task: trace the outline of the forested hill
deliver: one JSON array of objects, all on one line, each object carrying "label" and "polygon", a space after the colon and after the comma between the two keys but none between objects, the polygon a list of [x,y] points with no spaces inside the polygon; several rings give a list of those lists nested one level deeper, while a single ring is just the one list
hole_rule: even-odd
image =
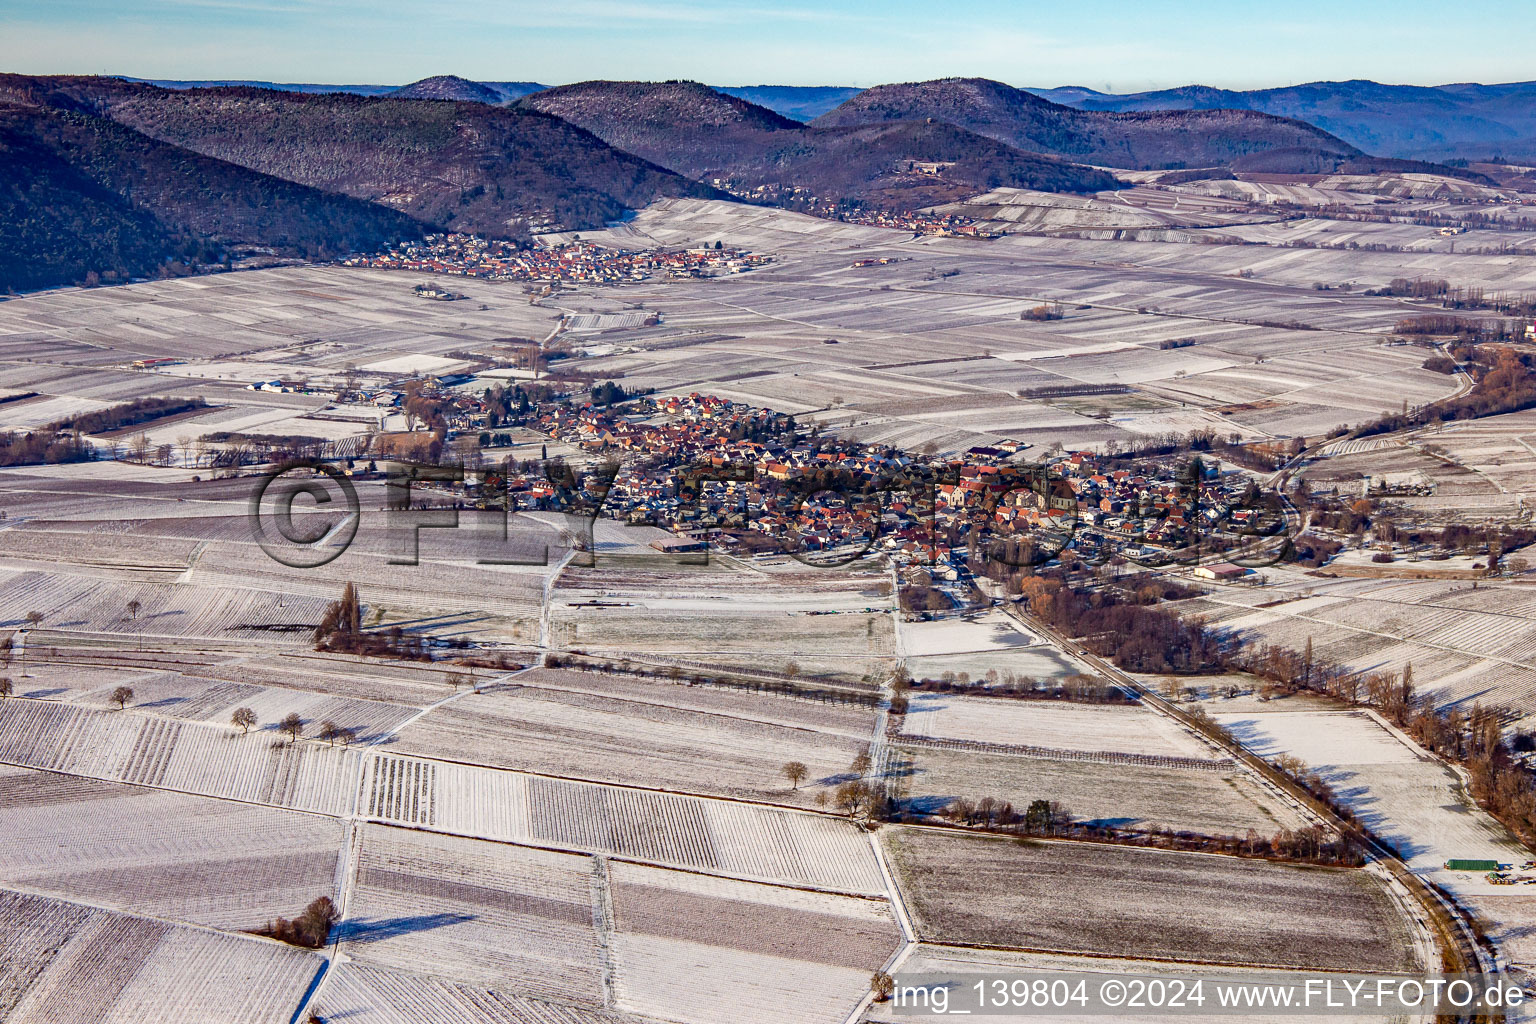
[{"label": "forested hill", "polygon": [[188,271],[192,262],[219,263],[231,251],[255,245],[294,257],[325,258],[423,233],[424,226],[403,213],[266,175],[169,145],[100,117],[73,111],[0,102],[0,290],[9,291]]},{"label": "forested hill", "polygon": [[115,79],[0,76],[0,98],[8,93],[57,107],[86,109],[162,141],[281,178],[381,204],[440,228],[476,232],[496,237],[519,237],[532,228],[591,228],[662,197],[712,195],[712,191],[612,147],[586,131],[536,111],[465,102],[436,102],[343,94],[301,94],[251,88],[164,89]]},{"label": "forested hill", "polygon": [[811,123],[817,127],[842,127],[927,118],[944,121],[1022,149],[1093,164],[1130,168],[1201,167],[1224,165],[1258,154],[1287,152],[1306,155],[1304,171],[1314,171],[1320,157],[1338,161],[1359,155],[1358,149],[1312,125],[1250,110],[1172,110],[1120,113],[1073,109],[993,80],[953,79],[880,86],[863,91]]},{"label": "forested hill", "polygon": [[1193,85],[1145,93],[1111,94],[1079,87],[1029,90],[1039,96],[1083,110],[1123,112],[1180,109],[1249,109],[1302,120],[1317,126],[1363,150],[1389,157],[1429,160],[1458,158],[1476,161],[1496,155],[1525,159],[1536,157],[1536,82],[1485,85],[1472,83],[1432,86],[1392,85],[1365,80],[1308,83],[1277,88],[1240,91]]},{"label": "forested hill", "polygon": [[[523,98],[518,107],[544,112],[585,128],[613,145],[695,179],[727,178],[747,188],[763,185],[805,189],[826,200],[854,200],[895,208],[913,208],[950,200],[1003,185],[1052,191],[1092,191],[1117,187],[1115,177],[1102,171],[1028,152],[947,122],[916,119],[899,123],[824,127],[808,126],[747,101],[692,82],[645,83],[596,81],[546,90]],[[912,171],[916,162],[933,165],[927,173]]]}]

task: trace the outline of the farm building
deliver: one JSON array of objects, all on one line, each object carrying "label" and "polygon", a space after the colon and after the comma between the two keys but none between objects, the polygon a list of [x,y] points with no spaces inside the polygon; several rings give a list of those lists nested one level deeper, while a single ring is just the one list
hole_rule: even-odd
[{"label": "farm building", "polygon": [[651,542],[650,546],[659,551],[670,554],[703,552],[707,550],[708,544],[706,540],[693,537],[677,537],[675,538],[659,538]]},{"label": "farm building", "polygon": [[1209,565],[1199,566],[1194,569],[1194,575],[1201,578],[1222,581],[1238,579],[1250,573],[1250,569],[1228,563],[1213,563]]}]

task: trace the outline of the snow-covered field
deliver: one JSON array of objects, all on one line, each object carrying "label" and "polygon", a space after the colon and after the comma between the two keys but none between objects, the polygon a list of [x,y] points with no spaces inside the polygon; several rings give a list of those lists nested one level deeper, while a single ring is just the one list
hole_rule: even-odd
[{"label": "snow-covered field", "polygon": [[62,1024],[68,1022],[103,1024],[143,1024],[150,1021],[200,1021],[209,1024],[285,1024],[324,964],[318,956],[277,943],[173,925],[42,897],[0,891],[0,942],[6,954],[0,962],[0,1017],[12,1024]]},{"label": "snow-covered field", "polygon": [[1396,849],[1413,870],[1457,894],[1510,894],[1510,888],[1490,886],[1479,873],[1445,871],[1442,865],[1449,859],[1485,859],[1518,866],[1529,856],[1496,821],[1474,805],[1455,770],[1410,746],[1408,741],[1365,712],[1276,712],[1213,715],[1248,747],[1268,759],[1289,752],[1316,769],[1373,832]]},{"label": "snow-covered field", "polygon": [[856,893],[880,893],[885,887],[863,834],[850,822],[833,817],[756,805],[595,784],[447,762],[380,754],[372,757],[366,767],[358,811],[378,822],[425,826],[462,835],[624,857],[748,879]]},{"label": "snow-covered field", "polygon": [[22,768],[0,767],[0,884],[111,907],[120,911],[229,929],[256,929],[279,916],[291,916],[318,895],[334,895],[335,870],[343,836],[339,822],[315,815]]},{"label": "snow-covered field", "polygon": [[1087,705],[1062,702],[914,693],[903,726],[903,734],[938,739],[970,740],[998,744],[1043,747],[1057,750],[1134,753],[1215,760],[1211,747],[1167,717],[1140,706]]},{"label": "snow-covered field", "polygon": [[338,934],[358,962],[394,970],[420,970],[424,966],[449,981],[598,1007],[602,1005],[601,966],[592,910],[593,858],[370,824],[364,831],[348,917]]},{"label": "snow-covered field", "polygon": [[0,703],[0,762],[114,781],[337,815],[350,811],[360,751],[310,742],[288,743],[264,732],[243,736],[233,728],[45,701],[9,700]]},{"label": "snow-covered field", "polygon": [[[980,840],[948,830],[865,830],[839,813],[803,807],[836,787],[885,717],[875,709],[687,684],[694,673],[775,671],[869,696],[900,663],[916,676],[996,672],[1056,679],[1083,667],[995,610],[977,619],[899,624],[884,567],[813,570],[787,560],[719,558],[695,571],[648,547],[660,531],[598,523],[592,552],[561,568],[571,524],[521,515],[504,545],[467,509],[462,531],[423,531],[420,564],[401,567],[377,482],[360,481],[365,521],[352,548],[322,571],[292,569],[260,555],[244,519],[251,481],[196,469],[98,463],[0,471],[0,625],[43,614],[16,697],[0,701],[0,1020],[33,1024],[347,1021],[351,1024],[702,1024],[741,1020],[843,1024],[899,945],[904,908],[927,937],[1079,951],[1038,962],[1000,952],[968,958],[980,966],[1135,962],[1135,956],[1374,969],[1413,966],[1406,920],[1370,874],[1091,845]],[[1536,264],[1517,253],[1451,253],[1420,226],[1316,219],[1275,224],[1270,199],[1460,213],[1448,199],[1495,199],[1471,184],[1414,175],[1336,176],[1311,185],[1228,181],[1161,186],[1149,172],[1135,188],[1091,198],[999,191],[973,204],[1015,230],[994,242],[920,236],[734,203],[670,199],[589,238],[630,246],[720,240],[774,254],[773,269],[708,282],[656,281],[620,292],[562,288],[557,306],[486,280],[454,280],[466,302],[424,303],[411,290],[427,276],[312,266],[34,294],[0,304],[0,394],[37,396],[0,405],[0,431],[158,394],[205,397],[209,411],[146,428],[152,444],[224,429],[348,438],[374,417],[370,408],[325,409],[352,367],[364,388],[452,367],[510,337],[547,338],[560,323],[613,331],[570,365],[656,392],[715,394],[791,413],[833,435],[953,454],[1008,437],[1040,453],[1200,428],[1262,440],[1317,433],[1451,394],[1462,382],[1423,368],[1425,349],[1381,343],[1410,304],[1363,290],[1417,275],[1513,295],[1536,290]],[[900,737],[874,745],[896,797],[933,810],[956,797],[1062,801],[1078,820],[1242,835],[1299,826],[1298,813],[1200,740],[1147,709],[956,697],[916,694]],[[1491,698],[1536,715],[1536,597],[1510,582],[1325,579],[1278,567],[1262,593],[1222,589],[1180,605],[1228,629],[1372,672],[1413,664],[1421,690],[1444,702]],[[1475,899],[1499,936],[1523,936],[1535,911],[1472,876],[1445,876],[1445,857],[1525,858],[1465,797],[1458,777],[1362,715],[1280,711],[1253,700],[1206,704],[1265,757],[1289,751],[1311,763],[1414,868]],[[1367,471],[1436,484],[1420,507],[1483,516],[1519,508],[1534,464],[1530,413],[1415,435],[1409,448],[1341,444]],[[314,653],[308,632],[345,581],[361,587],[365,622],[480,644],[436,654],[474,658],[492,693],[453,697],[443,663],[400,664]],[[344,909],[335,957],[234,933],[333,894]],[[568,649],[649,663],[662,679],[505,667]],[[305,377],[315,394],[250,392],[246,382]],[[322,719],[358,730],[350,750],[314,738]],[[896,903],[878,851],[898,853],[907,903]],[[289,744],[272,727],[289,711],[303,717],[307,738]],[[1039,396],[1060,385],[1116,385],[1116,395]],[[966,955],[927,947],[911,963],[947,969]],[[1062,319],[1039,323],[1023,315],[1040,302],[1061,302]],[[261,722],[247,737],[227,723],[245,705]],[[477,565],[491,549],[541,564]],[[810,767],[798,792],[782,776],[790,759]],[[155,357],[186,361],[153,373],[128,368]],[[518,457],[534,456],[546,441],[519,435]],[[126,711],[110,703],[116,685],[135,688]],[[1477,205],[1497,218],[1519,210],[1499,200]],[[1495,223],[1457,241],[1490,245]]]},{"label": "snow-covered field", "polygon": [[[824,732],[807,724],[787,726],[723,714],[680,709],[589,694],[520,686],[448,705],[404,729],[392,745],[393,750],[585,779],[775,802],[806,802],[845,772],[857,753],[870,742],[871,726],[860,736]],[[809,767],[808,780],[796,791],[783,776],[782,766],[793,759]]]},{"label": "snow-covered field", "polygon": [[1025,648],[1038,642],[1037,638],[1020,628],[1014,619],[999,611],[990,611],[974,618],[945,619],[927,622],[904,623],[901,628],[901,641],[903,653],[911,657],[921,657]]},{"label": "snow-covered field", "polygon": [[933,809],[959,797],[975,802],[988,797],[1025,809],[1036,798],[1059,802],[1075,820],[1128,828],[1158,827],[1214,835],[1244,836],[1250,828],[1264,836],[1305,824],[1294,809],[1241,771],[1222,772],[1140,764],[1119,764],[924,747],[900,747],[900,757],[913,765],[902,792],[920,807]]},{"label": "snow-covered field", "polygon": [[734,1017],[744,1005],[753,1007],[753,1019],[798,1024],[835,1024],[845,1019],[866,987],[870,974],[884,965],[900,944],[900,932],[885,902],[793,890],[615,862],[610,865],[615,998],[620,1009],[689,1024],[709,1024]]}]

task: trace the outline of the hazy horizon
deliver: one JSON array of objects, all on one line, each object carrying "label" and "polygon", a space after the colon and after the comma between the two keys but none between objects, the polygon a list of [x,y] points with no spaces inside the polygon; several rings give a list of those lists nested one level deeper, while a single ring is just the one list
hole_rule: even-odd
[{"label": "hazy horizon", "polygon": [[906,0],[880,4],[861,0],[831,10],[800,0],[769,8],[743,0],[636,2],[625,0],[573,0],[556,10],[526,3],[463,4],[429,13],[393,0],[148,0],[131,10],[97,0],[61,0],[44,8],[0,0],[7,30],[0,42],[0,65],[14,72],[41,74],[107,74],[178,80],[234,79],[325,84],[401,84],[449,72],[474,80],[564,83],[593,79],[644,80],[686,79],[723,84],[866,86],[956,76],[987,77],[1034,89],[1073,84],[1107,92],[1135,92],[1196,84],[1246,90],[1355,79],[1415,85],[1528,81],[1536,30],[1508,0],[1473,1],[1449,20],[1437,4],[1367,0],[1346,10],[1314,0],[1292,4],[1283,18],[1271,10],[1233,10],[1210,0],[1101,3],[1090,16],[1052,4],[987,1],[941,11]]},{"label": "hazy horizon", "polygon": [[[345,88],[370,87],[402,87],[432,77],[455,77],[477,82],[534,82],[532,78],[486,77],[475,78],[452,71],[443,71],[404,81],[324,81],[316,79],[287,79],[265,78],[252,75],[227,75],[203,78],[181,78],[108,71],[89,73],[143,82],[209,83],[216,82],[241,82]],[[1371,81],[1381,85],[1426,88],[1441,88],[1467,84],[1491,86],[1514,85],[1536,82],[1536,77],[1504,81],[1482,80],[1463,80],[1426,83],[1387,81],[1372,79],[1318,79],[1301,82],[1241,87],[1217,86],[1208,81],[1191,80],[1143,89],[1096,89],[1100,93],[1124,94],[1159,91],[1190,86],[1229,88],[1235,91],[1257,91],[1323,84],[1338,84],[1350,81]],[[864,83],[825,81],[798,83],[775,81],[706,81],[685,78],[714,88],[737,89],[760,88],[869,88],[877,85],[898,84],[899,80]],[[1076,88],[1094,89],[1079,82],[1055,82],[1051,83],[1007,81],[1007,85],[1026,90]],[[538,81],[541,85],[555,87],[593,79],[579,79],[568,82]],[[988,77],[977,75],[942,75],[937,78]],[[65,72],[23,72],[35,74],[75,74]],[[634,81],[662,82],[670,79],[652,78]]]}]

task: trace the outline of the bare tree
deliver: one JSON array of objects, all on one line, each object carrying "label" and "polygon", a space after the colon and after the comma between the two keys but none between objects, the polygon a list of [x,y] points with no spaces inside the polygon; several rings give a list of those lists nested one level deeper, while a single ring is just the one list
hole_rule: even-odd
[{"label": "bare tree", "polygon": [[851,817],[856,817],[867,810],[873,798],[873,789],[862,781],[851,781],[840,784],[835,793],[835,803]]},{"label": "bare tree", "polygon": [[[140,601],[136,599],[132,599],[127,603],[126,608],[135,624],[142,605]],[[142,637],[139,637],[139,647],[142,651]]]},{"label": "bare tree", "polygon": [[319,735],[321,739],[328,741],[332,747],[339,735],[340,728],[333,721],[327,720],[323,720],[320,726]]},{"label": "bare tree", "polygon": [[295,712],[290,712],[280,723],[279,727],[282,732],[290,736],[290,744],[303,734],[303,722],[300,716]]},{"label": "bare tree", "polygon": [[876,971],[871,978],[870,988],[876,1002],[885,1002],[891,998],[895,989],[895,982],[892,976],[884,971]]},{"label": "bare tree", "polygon": [[858,752],[850,764],[850,770],[861,777],[868,773],[873,762],[867,749],[863,749]]},{"label": "bare tree", "polygon": [[234,711],[231,721],[233,725],[242,728],[242,735],[248,734],[250,728],[257,724],[257,717],[253,709],[249,707],[241,707]]},{"label": "bare tree", "polygon": [[1308,773],[1309,768],[1306,762],[1293,754],[1286,753],[1278,756],[1274,763],[1280,770],[1295,778],[1303,777]]},{"label": "bare tree", "polygon": [[466,677],[464,673],[455,671],[446,673],[445,681],[457,692],[466,681]]},{"label": "bare tree", "polygon": [[119,686],[112,691],[111,700],[117,704],[120,710],[124,709],[127,702],[133,699],[134,695],[134,690],[126,686]]},{"label": "bare tree", "polygon": [[782,772],[786,779],[792,783],[792,788],[797,790],[799,784],[808,776],[808,769],[806,765],[797,761],[790,761],[783,766]]},{"label": "bare tree", "polygon": [[349,727],[342,727],[337,730],[336,738],[340,739],[343,743],[344,747],[349,747],[351,742],[353,742],[356,738],[355,730]]},{"label": "bare tree", "polygon": [[7,698],[11,696],[13,692],[13,681],[8,677],[0,677],[0,698]]}]

